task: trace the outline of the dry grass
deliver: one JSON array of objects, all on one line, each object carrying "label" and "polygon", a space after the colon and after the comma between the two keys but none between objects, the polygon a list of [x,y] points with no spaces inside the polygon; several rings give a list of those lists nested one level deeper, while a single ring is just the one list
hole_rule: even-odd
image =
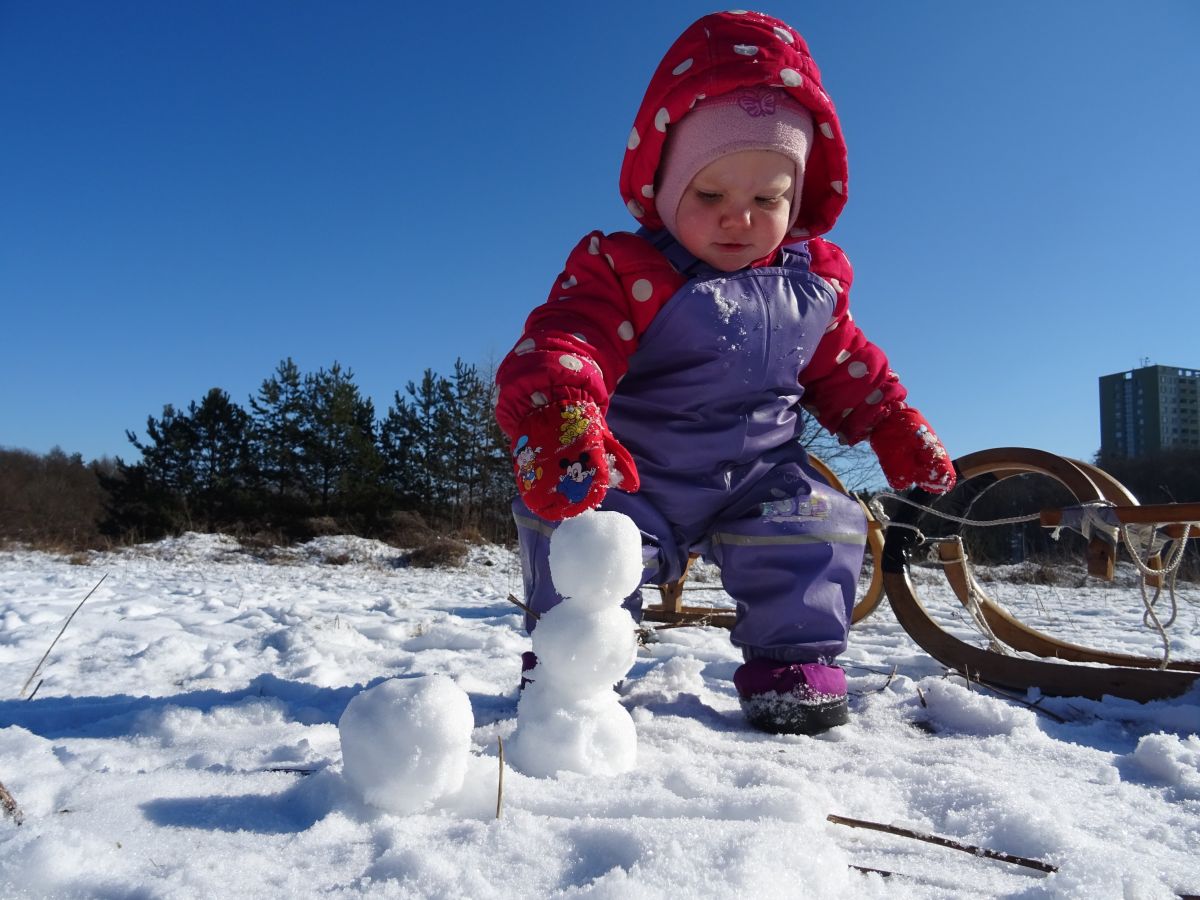
[{"label": "dry grass", "polygon": [[0,782],[0,808],[5,816],[19,826],[23,823],[24,818],[19,806],[11,794],[4,785]]},{"label": "dry grass", "polygon": [[465,561],[469,548],[466,543],[452,538],[435,536],[420,546],[416,547],[407,554],[406,561],[408,565],[419,568],[447,567],[452,568],[460,567]]},{"label": "dry grass", "polygon": [[425,521],[419,513],[412,511],[395,511],[389,517],[382,537],[388,544],[400,548],[420,547],[436,536],[434,531]]}]

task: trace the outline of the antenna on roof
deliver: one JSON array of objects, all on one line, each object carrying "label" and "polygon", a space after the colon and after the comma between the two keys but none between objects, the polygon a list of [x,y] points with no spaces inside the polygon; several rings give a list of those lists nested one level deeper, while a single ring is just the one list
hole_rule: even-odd
[{"label": "antenna on roof", "polygon": [[1148,367],[1151,363],[1151,359],[1148,357],[1141,357],[1140,360],[1140,367]]}]

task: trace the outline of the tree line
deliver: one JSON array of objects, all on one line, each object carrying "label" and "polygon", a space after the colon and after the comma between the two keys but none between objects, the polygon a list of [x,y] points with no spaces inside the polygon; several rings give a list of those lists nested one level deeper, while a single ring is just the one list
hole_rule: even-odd
[{"label": "tree line", "polygon": [[100,479],[110,498],[105,526],[108,532],[149,538],[182,530],[275,533],[288,540],[331,529],[386,538],[397,523],[412,520],[397,513],[416,513],[437,530],[477,533],[492,540],[505,538],[510,530],[507,499],[511,493],[507,442],[493,421],[494,389],[491,377],[458,359],[449,378],[427,369],[419,382],[409,382],[380,418],[354,381],[353,372],[337,364],[304,374],[290,358],[283,360],[243,408],[217,387],[182,411],[166,405],[160,416],[147,418],[144,437],[126,432],[142,459],[130,465],[118,460],[115,475]]},{"label": "tree line", "polygon": [[[0,538],[65,549],[149,540],[189,530],[216,531],[283,544],[322,533],[356,533],[411,547],[413,534],[464,534],[504,543],[515,537],[508,504],[514,492],[507,441],[494,421],[495,387],[491,373],[457,359],[448,378],[430,370],[398,391],[381,417],[355,384],[353,372],[337,364],[304,374],[290,358],[283,360],[243,406],[218,387],[180,410],[169,404],[147,418],[143,432],[126,431],[139,459],[106,459],[90,462],[56,449],[41,457],[27,451],[0,448]],[[1095,460],[1144,502],[1200,502],[1200,453],[1178,450],[1152,458]],[[1031,524],[1018,528],[970,529],[973,558],[983,562],[1006,562],[1021,558],[1077,558],[1079,549],[1072,540],[1052,541],[1045,530]],[[988,520],[1070,503],[1070,496],[1049,478],[1026,476],[1002,480],[972,504],[971,516]],[[836,472],[848,489],[860,491],[883,482],[873,456],[861,447],[845,448],[807,416],[801,440]],[[927,533],[938,533],[944,524],[929,521]]]},{"label": "tree line", "polygon": [[[147,417],[144,433],[125,432],[140,457],[132,462],[105,459],[84,467],[81,459],[56,450],[42,458],[23,451],[1,450],[0,509],[22,514],[8,517],[1,536],[41,543],[79,541],[82,520],[91,515],[96,537],[123,542],[148,540],[189,530],[223,532],[285,542],[337,531],[390,539],[419,525],[440,533],[457,533],[503,541],[513,533],[508,505],[513,489],[507,442],[493,419],[494,387],[491,375],[458,359],[449,377],[429,371],[397,393],[381,418],[355,383],[353,372],[337,364],[304,374],[290,357],[281,362],[244,407],[216,386],[181,410],[165,404],[160,415]],[[39,514],[42,492],[63,494],[50,483],[56,480],[72,484],[78,510],[56,518],[75,526],[69,535]]]}]

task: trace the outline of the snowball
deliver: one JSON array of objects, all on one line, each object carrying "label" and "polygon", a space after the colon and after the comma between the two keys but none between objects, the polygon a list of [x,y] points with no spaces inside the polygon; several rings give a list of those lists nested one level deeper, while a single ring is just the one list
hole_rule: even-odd
[{"label": "snowball", "polygon": [[474,721],[469,698],[453,681],[440,675],[410,679],[391,679],[353,697],[338,723],[346,781],[371,805],[392,813],[407,814],[431,807],[437,799],[460,790],[467,768]]},{"label": "snowball", "polygon": [[594,607],[606,606],[627,596],[641,585],[643,573],[643,563],[640,532],[630,518],[617,512],[590,510],[564,521],[553,533],[550,544],[549,563],[554,586],[562,596],[576,598]]},{"label": "snowball", "polygon": [[636,767],[637,739],[634,723],[612,690],[589,697],[568,700],[552,688],[536,681],[525,688],[519,704],[519,727],[508,749],[508,756],[518,771],[534,777],[552,777],[563,771],[593,775],[610,776],[630,771]]},{"label": "snowball", "polygon": [[611,690],[629,670],[636,658],[636,638],[634,622],[627,610],[619,605],[597,611],[578,608],[574,598],[558,605],[542,615],[534,632],[534,648],[539,662],[538,669],[532,676],[535,682],[543,671],[548,679],[553,678],[553,689],[567,698],[577,698]]}]

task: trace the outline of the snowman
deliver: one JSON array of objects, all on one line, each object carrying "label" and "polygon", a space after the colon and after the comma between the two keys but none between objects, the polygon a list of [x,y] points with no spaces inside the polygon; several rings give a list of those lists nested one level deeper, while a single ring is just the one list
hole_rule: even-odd
[{"label": "snowman", "polygon": [[549,559],[552,581],[564,601],[541,615],[531,637],[538,664],[531,672],[518,706],[518,727],[508,749],[515,768],[534,777],[551,777],[562,771],[609,776],[632,770],[636,764],[636,730],[628,711],[620,704],[614,686],[626,675],[636,658],[636,627],[622,600],[641,585],[643,570],[641,535],[631,518],[616,512],[590,510],[563,522],[551,537]]}]

